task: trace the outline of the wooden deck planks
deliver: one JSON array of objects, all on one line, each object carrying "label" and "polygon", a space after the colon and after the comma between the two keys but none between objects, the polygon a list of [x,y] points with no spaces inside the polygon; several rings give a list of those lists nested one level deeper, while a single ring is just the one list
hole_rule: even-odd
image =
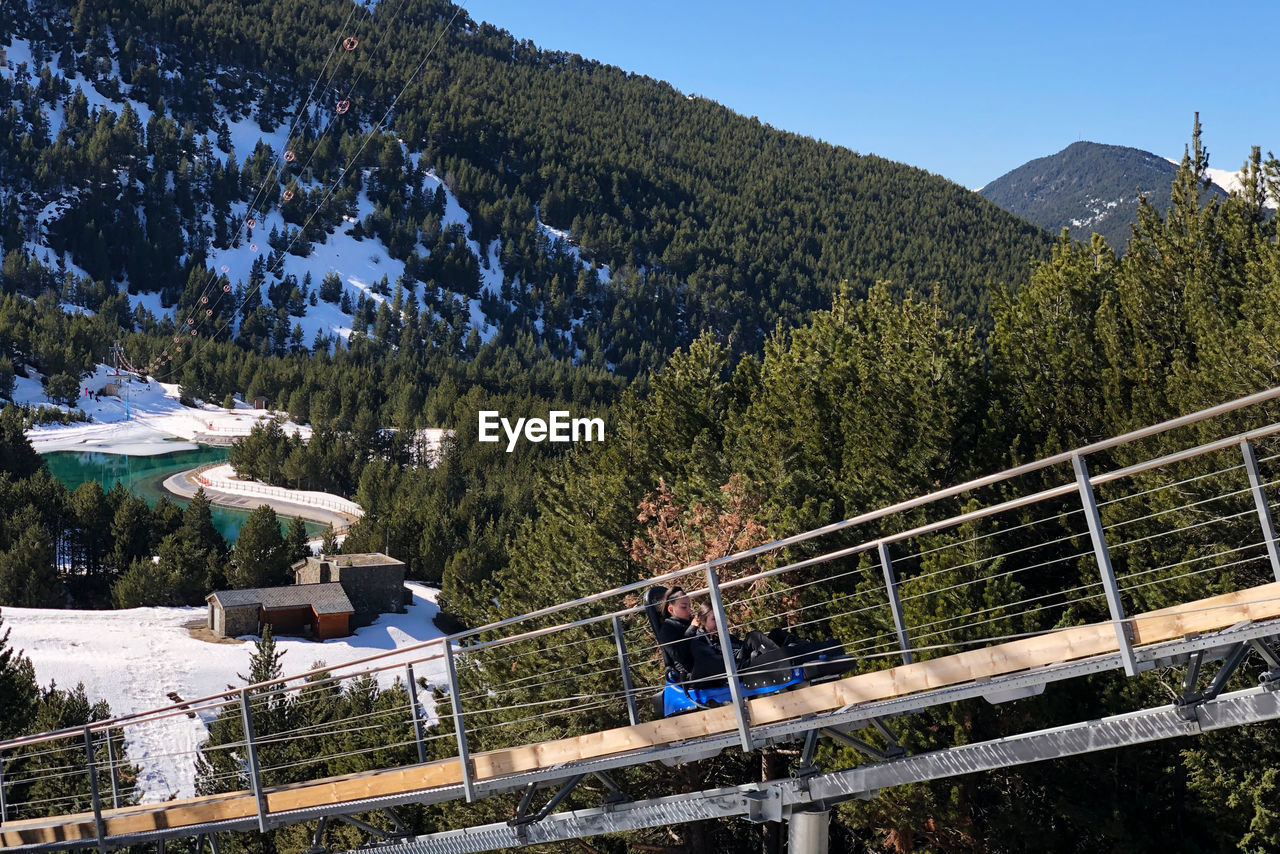
[{"label": "wooden deck planks", "polygon": [[[753,699],[748,702],[752,724],[767,724],[865,702],[876,701],[1116,651],[1118,645],[1112,624],[1068,628],[1046,634]],[[736,721],[731,707],[720,708],[537,744],[473,754],[476,779],[489,779],[581,760],[609,756],[735,730]],[[295,810],[459,784],[462,770],[456,758],[406,768],[369,772],[267,790],[269,812]],[[1140,615],[1133,620],[1134,645],[1172,640],[1186,635],[1222,629],[1244,622],[1280,617],[1280,581]],[[113,836],[257,815],[253,794],[242,792],[103,811],[106,833]],[[0,824],[0,846],[93,840],[95,829],[92,813]]]}]

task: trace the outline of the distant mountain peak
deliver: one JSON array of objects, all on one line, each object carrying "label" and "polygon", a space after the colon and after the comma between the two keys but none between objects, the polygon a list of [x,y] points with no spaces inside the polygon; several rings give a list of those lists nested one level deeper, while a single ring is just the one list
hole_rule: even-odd
[{"label": "distant mountain peak", "polygon": [[[1130,224],[1136,220],[1139,194],[1144,195],[1160,210],[1168,207],[1171,185],[1178,169],[1178,162],[1135,148],[1078,140],[1055,154],[1030,161],[987,184],[978,192],[998,206],[1054,233],[1066,227],[1073,238],[1087,241],[1095,232],[1103,235],[1114,249],[1122,252],[1130,236]],[[1223,196],[1227,192],[1215,184],[1214,190]],[[1210,171],[1230,175],[1221,170]]]}]

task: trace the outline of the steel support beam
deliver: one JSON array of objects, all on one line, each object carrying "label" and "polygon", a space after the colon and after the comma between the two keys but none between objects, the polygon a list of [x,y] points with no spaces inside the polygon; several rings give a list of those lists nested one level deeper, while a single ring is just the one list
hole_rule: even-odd
[{"label": "steel support beam", "polygon": [[898,590],[898,584],[887,544],[881,541],[878,545],[878,552],[885,581],[889,604],[904,663],[909,664],[914,663]]},{"label": "steel support beam", "polygon": [[383,811],[393,823],[394,830],[394,834],[398,836],[403,836],[408,834],[407,829],[400,818],[391,808],[385,808]]},{"label": "steel support beam", "polygon": [[445,662],[456,735],[463,786],[467,803],[475,801],[475,788],[461,701],[459,685],[451,642],[446,639],[443,644]]},{"label": "steel support beam", "polygon": [[606,772],[601,771],[597,771],[592,773],[607,789],[608,793],[602,801],[606,804],[612,804],[621,803],[630,800],[629,796],[623,791],[620,787]]},{"label": "steel support beam", "polygon": [[352,816],[347,815],[338,817],[341,821],[355,827],[374,839],[386,841],[392,838],[391,834]]},{"label": "steel support beam", "polygon": [[116,771],[116,757],[110,729],[108,728],[105,733],[108,755],[110,779],[112,794],[112,806],[117,809],[121,806],[120,801],[118,778]]},{"label": "steel support beam", "polygon": [[723,605],[717,576],[714,567],[708,562],[705,570],[711,607],[717,624],[723,661],[733,704],[742,748],[744,752],[750,752],[753,748],[753,744],[747,710],[738,673],[732,645],[728,640],[730,629]]},{"label": "steel support beam", "polygon": [[613,633],[617,650],[630,725],[635,726],[639,721],[636,699],[620,616],[613,616],[612,621]]},{"label": "steel support beam", "polygon": [[1065,757],[1280,718],[1280,692],[1257,688],[1222,696],[1197,707],[1195,721],[1182,720],[1173,705],[978,743],[796,780],[790,778],[622,804],[608,808],[581,810],[549,815],[537,823],[523,826],[524,840],[505,822],[416,837],[378,850],[390,854],[462,854],[559,841],[702,820],[736,817],[769,821],[774,814],[793,821],[805,811],[853,798],[866,797],[888,787]]},{"label": "steel support beam", "polygon": [[419,704],[416,681],[412,663],[407,663],[406,668],[406,682],[410,704],[411,718],[413,725],[418,758],[419,763],[425,763],[427,759],[425,747],[423,722]]},{"label": "steel support beam", "polygon": [[250,698],[248,689],[242,689],[240,693],[242,722],[250,786],[257,804],[257,816],[259,831],[266,834],[268,828],[268,806],[262,782],[252,717]]},{"label": "steel support beam", "polygon": [[1133,651],[1130,627],[1126,621],[1124,611],[1095,497],[1085,461],[1079,454],[1073,454],[1072,459],[1079,490],[1111,616],[1115,628],[1120,652],[1126,674],[1132,677],[1138,670]]},{"label": "steel support beam", "polygon": [[824,728],[821,733],[835,741],[841,743],[877,760],[888,761],[899,756],[905,755],[905,750],[900,746],[895,744],[890,746],[887,750],[881,750],[860,739],[830,728]]},{"label": "steel support beam", "polygon": [[5,792],[4,769],[4,757],[0,753],[0,825],[9,820],[8,809],[8,805]]},{"label": "steel support beam", "polygon": [[1178,702],[1185,704],[1194,702],[1197,692],[1196,688],[1198,684],[1201,668],[1206,655],[1203,649],[1192,654],[1189,658],[1182,685],[1182,692]]},{"label": "steel support beam", "polygon": [[1264,490],[1256,455],[1251,443],[1245,438],[1240,444],[1251,489],[1262,530],[1269,560],[1276,580],[1280,582],[1280,546],[1278,546],[1271,511]]},{"label": "steel support beam", "polygon": [[1270,670],[1275,670],[1280,669],[1280,653],[1275,650],[1267,643],[1265,639],[1257,638],[1249,640],[1250,646],[1260,655]]},{"label": "steel support beam", "polygon": [[312,846],[302,854],[325,854],[327,848],[322,844],[323,836],[328,824],[329,816],[322,816],[318,822],[312,837]]},{"label": "steel support beam", "polygon": [[1243,662],[1249,650],[1248,644],[1241,643],[1234,647],[1204,693],[1204,699],[1212,699],[1220,695],[1227,682]]},{"label": "steel support beam", "polygon": [[95,825],[96,841],[98,849],[103,852],[107,851],[105,825],[102,815],[102,809],[98,786],[97,768],[94,754],[93,735],[90,728],[87,724],[83,729],[85,742],[87,767],[88,771],[91,799]]}]

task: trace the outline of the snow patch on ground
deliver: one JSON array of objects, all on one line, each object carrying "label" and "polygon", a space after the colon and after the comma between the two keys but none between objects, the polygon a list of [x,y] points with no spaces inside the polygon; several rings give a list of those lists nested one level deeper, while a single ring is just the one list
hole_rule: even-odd
[{"label": "snow patch on ground", "polygon": [[[171,706],[170,691],[187,701],[199,700],[245,683],[237,674],[247,674],[254,649],[253,643],[214,643],[191,638],[186,626],[207,621],[207,608],[143,608],[120,611],[47,610],[5,607],[3,617],[11,648],[22,650],[33,662],[39,683],[69,689],[82,682],[90,700],[106,699],[115,717]],[[285,653],[282,663],[285,673],[302,673],[321,660],[334,669],[343,664],[426,641],[443,635],[433,622],[438,591],[414,582],[406,582],[414,597],[405,614],[385,614],[347,638],[318,642],[282,637],[277,639],[277,650]],[[124,728],[129,760],[142,768],[138,781],[143,802],[160,802],[175,794],[180,798],[194,796],[195,760],[199,745],[206,740],[214,712],[202,711],[194,718],[182,714]],[[406,663],[425,654],[421,651],[388,658],[379,664],[402,663],[379,674],[380,685],[390,688]],[[415,674],[436,685],[446,681],[442,659],[415,664]],[[430,704],[429,692],[420,692],[419,698]]]},{"label": "snow patch on ground", "polygon": [[1118,206],[1132,200],[1123,197],[1119,199],[1107,201],[1095,198],[1090,198],[1087,203],[1091,216],[1083,219],[1071,219],[1071,225],[1077,228],[1083,228],[1090,227],[1106,219]]},{"label": "snow patch on ground", "polygon": [[[552,249],[573,257],[577,265],[590,268],[592,264],[582,257],[580,248],[568,231],[558,229],[539,220],[537,224],[540,231],[547,236]],[[608,283],[611,279],[611,271],[607,265],[601,265],[596,268],[597,275],[603,283]],[[560,245],[556,245],[558,240]]]},{"label": "snow patch on ground", "polygon": [[[376,237],[354,238],[351,225],[374,212],[374,205],[363,191],[346,222],[315,244],[307,258],[285,253],[265,272],[268,286],[293,274],[301,285],[309,272],[313,294],[327,273],[336,271],[354,302],[361,293],[379,305],[387,296],[373,291],[385,275],[392,293],[406,266],[392,257]],[[234,289],[229,293],[219,290],[211,277],[204,290],[213,308],[225,316],[237,284],[247,283],[254,261],[272,257],[267,238],[274,227],[282,235],[288,228],[278,207],[265,213],[255,209],[256,225],[249,234],[242,227],[250,205],[240,201],[232,206],[232,226],[242,230],[233,247],[221,249],[210,247],[207,262],[216,273],[226,275]],[[226,116],[231,148],[238,163],[244,163],[260,142],[270,147],[277,159],[269,180],[275,180],[292,129],[314,119],[298,118],[266,133],[258,123],[251,105],[244,115]],[[288,323],[301,329],[303,346],[311,347],[320,332],[331,339],[350,339],[353,317],[334,304],[321,301],[307,306],[303,317],[290,316]],[[62,69],[51,56],[53,71],[84,92],[91,110],[110,110],[118,115],[127,102],[144,128],[153,113],[149,105],[123,95],[111,99],[74,68]],[[494,240],[484,247],[468,236],[467,245],[480,263],[482,294],[498,297],[504,276],[500,258],[501,242]],[[470,215],[433,168],[424,170],[422,191],[430,194],[443,187],[445,200],[442,229],[457,224],[470,236]],[[493,339],[499,330],[478,299],[468,300],[455,291],[445,293],[463,299],[471,326],[484,342]],[[25,62],[30,79],[39,76],[30,42],[16,38],[8,49],[6,75],[14,76],[13,68]],[[539,222],[548,240],[548,251],[563,251],[583,266],[591,266],[565,232]],[[45,225],[61,217],[75,201],[73,193],[48,204],[39,214],[42,241]],[[130,294],[131,308],[141,304],[158,319],[173,316],[173,308],[161,306],[158,294]],[[53,136],[66,123],[64,102],[42,106]],[[28,251],[55,266],[60,262],[39,242],[27,245]],[[78,276],[90,277],[64,257],[60,266]],[[199,316],[194,328],[202,336],[214,330]],[[205,136],[222,158],[232,152],[217,146],[214,133]],[[608,267],[598,266],[597,273],[605,284],[612,278]],[[327,194],[328,187],[312,183],[307,192]],[[420,153],[405,153],[415,167],[422,166]],[[415,282],[407,285],[420,297],[423,286]],[[421,256],[429,254],[420,242],[415,248]]]},{"label": "snow patch on ground", "polygon": [[[28,439],[38,453],[66,450],[92,451],[101,453],[162,454],[190,448],[190,444],[174,444],[174,437],[190,441],[211,436],[245,436],[258,421],[275,416],[273,412],[239,407],[229,410],[209,405],[193,408],[180,404],[178,385],[138,380],[130,375],[119,375],[109,366],[99,364],[90,376],[81,380],[82,393],[76,405],[94,419],[88,423],[36,426],[27,431]],[[53,406],[45,394],[38,377],[20,378],[15,385],[14,403]],[[310,437],[311,428],[286,421],[282,427],[288,434],[298,430],[305,439]],[[102,393],[108,385],[118,386],[119,396]],[[91,394],[85,396],[82,390],[87,388]]]},{"label": "snow patch on ground", "polygon": [[[105,110],[118,114],[127,102],[136,114],[142,126],[146,126],[153,113],[150,107],[142,102],[127,98],[112,99],[98,90],[95,84],[83,76],[74,68],[62,68],[55,55],[50,57],[50,68],[67,81],[73,94],[78,87],[86,97],[90,114],[96,109]],[[38,80],[41,69],[36,65],[29,41],[15,38],[7,49],[8,63],[15,67],[24,61],[27,65],[27,72],[33,80]],[[61,103],[52,108],[44,107],[43,111],[48,122],[50,138],[56,138],[65,123]],[[7,72],[7,76],[13,77],[12,72]]]}]

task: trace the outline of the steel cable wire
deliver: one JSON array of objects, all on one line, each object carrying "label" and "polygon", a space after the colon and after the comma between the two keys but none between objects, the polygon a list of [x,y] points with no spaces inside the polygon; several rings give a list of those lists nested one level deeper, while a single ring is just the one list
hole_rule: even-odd
[{"label": "steel cable wire", "polygon": [[[453,22],[465,7],[465,2],[461,2],[455,9],[453,16],[440,32],[401,90],[395,97],[381,120],[367,131],[360,146],[338,173],[338,178],[326,189],[323,197],[281,255],[281,262],[318,213],[333,195],[338,185],[362,154],[375,132],[380,133],[384,125],[394,111],[395,106],[414,81]],[[215,340],[217,335],[230,325],[230,317],[215,329],[212,334],[200,340],[200,344],[193,346],[193,351],[186,361],[190,361],[195,358]],[[176,366],[162,377],[171,378],[176,374],[177,370]],[[221,301],[222,292],[218,292],[213,303],[214,308]],[[235,306],[232,312],[232,318],[240,306]],[[245,221],[251,218],[247,208]],[[156,376],[157,381],[164,381],[160,376]]]}]

